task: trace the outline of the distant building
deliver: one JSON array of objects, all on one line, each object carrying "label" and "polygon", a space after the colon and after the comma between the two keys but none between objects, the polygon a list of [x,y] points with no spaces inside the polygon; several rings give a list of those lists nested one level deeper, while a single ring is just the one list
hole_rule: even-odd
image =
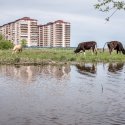
[{"label": "distant building", "polygon": [[39,39],[38,46],[51,47],[49,46],[54,47],[70,47],[70,23],[62,21],[63,20],[56,20],[58,21],[48,23],[45,25],[39,25]]},{"label": "distant building", "polygon": [[38,25],[36,19],[32,19],[28,17],[24,17],[22,18],[17,20],[13,22],[7,23],[9,24],[5,24],[2,26],[0,26],[0,32],[4,37],[6,39],[11,41],[15,44],[19,44],[21,41],[21,40],[25,39],[27,42],[27,46],[29,47],[33,46],[50,47],[70,47],[70,23],[62,21],[63,20],[58,20],[54,22],[47,23],[46,25]]},{"label": "distant building", "polygon": [[5,39],[10,40],[15,44],[18,44],[22,41],[21,40],[25,39],[27,42],[27,46],[37,46],[38,36],[38,29],[37,20],[29,18],[30,17],[25,17],[20,19],[19,19],[13,22],[7,23],[9,24],[4,24],[4,25],[0,27],[0,31],[4,37]]}]

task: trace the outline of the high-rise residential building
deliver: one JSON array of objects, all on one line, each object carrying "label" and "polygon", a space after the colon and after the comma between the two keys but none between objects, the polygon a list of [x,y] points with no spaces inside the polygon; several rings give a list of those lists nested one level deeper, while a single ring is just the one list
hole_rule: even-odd
[{"label": "high-rise residential building", "polygon": [[22,39],[26,39],[27,41],[27,46],[37,46],[38,36],[38,29],[37,20],[29,18],[30,17],[25,17],[23,18],[22,18],[16,21],[16,25],[17,33],[16,31],[17,35],[15,36],[18,36],[18,41],[19,43]]},{"label": "high-rise residential building", "polygon": [[58,21],[48,23],[45,25],[39,25],[39,39],[38,46],[51,47],[70,47],[70,24],[69,22],[65,22],[61,20],[56,20]]},{"label": "high-rise residential building", "polygon": [[61,20],[56,20],[58,21],[48,23],[44,25],[38,25],[36,19],[32,19],[28,17],[24,17],[22,18],[17,20],[13,22],[7,23],[9,24],[5,24],[2,26],[0,26],[0,32],[4,37],[6,39],[11,41],[15,44],[19,44],[21,41],[21,40],[25,39],[27,42],[27,46],[29,47],[33,46],[48,47],[70,47],[70,24],[69,22],[65,22]]},{"label": "high-rise residential building", "polygon": [[27,46],[37,46],[38,38],[38,29],[37,20],[29,18],[30,17],[24,17],[22,18],[17,20],[13,22],[7,23],[9,24],[4,24],[4,25],[0,27],[0,31],[1,33],[4,37],[6,39],[11,41],[15,44],[19,44],[21,41],[21,40],[25,39],[27,42]]}]

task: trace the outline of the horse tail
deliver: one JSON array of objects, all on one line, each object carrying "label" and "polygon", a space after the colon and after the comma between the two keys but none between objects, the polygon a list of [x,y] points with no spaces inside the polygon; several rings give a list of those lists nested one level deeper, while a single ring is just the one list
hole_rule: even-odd
[{"label": "horse tail", "polygon": [[109,42],[106,42],[103,47],[103,51],[104,53],[104,49],[105,45]]}]

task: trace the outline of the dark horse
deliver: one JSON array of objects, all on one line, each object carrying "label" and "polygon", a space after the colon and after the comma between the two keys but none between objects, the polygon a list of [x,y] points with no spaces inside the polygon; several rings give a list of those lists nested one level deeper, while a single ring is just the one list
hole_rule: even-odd
[{"label": "dark horse", "polygon": [[75,54],[76,53],[78,53],[82,50],[84,53],[85,55],[85,50],[90,50],[91,48],[94,54],[95,51],[97,55],[97,43],[94,41],[89,41],[87,42],[83,42],[79,43],[75,51],[74,49]]},{"label": "dark horse", "polygon": [[125,49],[123,47],[122,43],[118,41],[109,41],[111,42],[106,42],[103,48],[103,52],[104,52],[104,48],[106,44],[107,44],[109,51],[110,55],[112,51],[115,50],[116,50],[118,55],[119,52],[123,52],[121,53],[125,54]]}]

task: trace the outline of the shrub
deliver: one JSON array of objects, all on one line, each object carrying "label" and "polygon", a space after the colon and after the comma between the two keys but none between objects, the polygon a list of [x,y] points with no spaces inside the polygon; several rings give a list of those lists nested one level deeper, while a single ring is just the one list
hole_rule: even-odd
[{"label": "shrub", "polygon": [[27,40],[23,39],[21,41],[21,45],[24,47],[26,47],[27,43]]},{"label": "shrub", "polygon": [[13,43],[11,41],[5,40],[1,40],[0,43],[0,49],[3,49],[1,50],[5,49],[9,49],[13,48]]},{"label": "shrub", "polygon": [[3,35],[1,33],[0,36],[0,41],[4,39]]}]

